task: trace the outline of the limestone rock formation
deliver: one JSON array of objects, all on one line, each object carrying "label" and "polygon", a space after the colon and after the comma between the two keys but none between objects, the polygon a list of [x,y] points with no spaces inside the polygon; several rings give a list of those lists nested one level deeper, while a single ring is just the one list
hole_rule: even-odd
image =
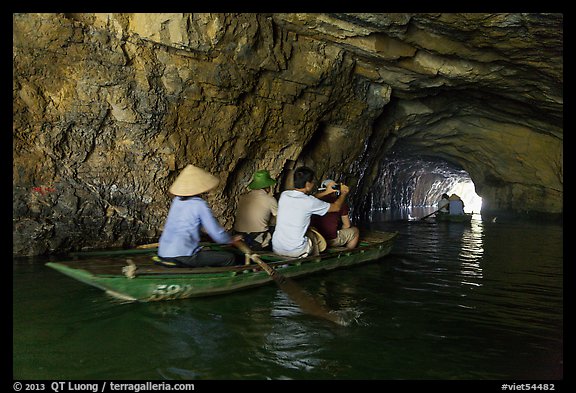
[{"label": "limestone rock formation", "polygon": [[183,167],[191,162],[219,176],[222,183],[207,199],[221,223],[230,229],[237,201],[256,169],[267,169],[284,184],[294,166],[304,164],[315,167],[318,177],[336,177],[353,186],[352,201],[366,208],[382,207],[380,201],[367,202],[372,194],[385,192],[382,161],[393,153],[440,158],[469,173],[488,211],[563,213],[563,16],[559,14],[152,14],[13,14],[13,254],[33,255],[87,248],[126,246],[158,240],[170,201],[167,189]]}]

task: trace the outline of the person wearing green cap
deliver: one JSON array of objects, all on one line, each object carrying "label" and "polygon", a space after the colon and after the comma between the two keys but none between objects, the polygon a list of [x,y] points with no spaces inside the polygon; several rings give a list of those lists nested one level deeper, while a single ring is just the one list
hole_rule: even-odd
[{"label": "person wearing green cap", "polygon": [[251,182],[248,184],[249,192],[240,196],[234,227],[236,233],[243,236],[244,240],[249,247],[255,251],[271,249],[271,241],[273,230],[273,225],[278,209],[278,205],[277,201],[271,194],[272,186],[276,185],[276,180],[271,178],[270,173],[266,170],[258,170],[253,175]]}]

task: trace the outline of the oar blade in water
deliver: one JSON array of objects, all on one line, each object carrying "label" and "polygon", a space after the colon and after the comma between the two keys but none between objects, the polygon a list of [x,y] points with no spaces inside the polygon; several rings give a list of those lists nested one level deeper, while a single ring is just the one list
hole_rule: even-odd
[{"label": "oar blade in water", "polygon": [[258,255],[253,253],[251,249],[242,241],[235,241],[233,244],[239,249],[247,255],[255,262],[263,268],[274,280],[277,284],[305,313],[323,318],[331,321],[340,325],[344,325],[342,319],[336,314],[332,313],[325,307],[293,281],[279,273],[263,261]]},{"label": "oar blade in water", "polygon": [[340,325],[345,325],[345,323],[339,315],[331,311],[312,296],[292,280],[276,272],[272,276],[277,284],[300,308],[305,313],[329,320]]}]

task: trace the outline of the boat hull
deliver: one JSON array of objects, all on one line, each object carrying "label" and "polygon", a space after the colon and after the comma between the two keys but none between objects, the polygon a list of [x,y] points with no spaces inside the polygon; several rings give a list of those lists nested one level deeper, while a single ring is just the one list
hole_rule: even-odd
[{"label": "boat hull", "polygon": [[471,222],[472,214],[473,213],[466,213],[462,215],[439,214],[438,213],[435,217],[435,218],[437,222]]},{"label": "boat hull", "polygon": [[[151,250],[151,254],[131,255],[127,258],[115,255],[114,259],[108,259],[100,262],[92,260],[60,262],[50,262],[46,265],[74,279],[101,289],[113,296],[122,300],[148,302],[190,298],[223,294],[269,284],[274,279],[257,265],[237,266],[226,268],[169,268],[154,266],[152,259],[155,250]],[[266,262],[285,277],[296,278],[316,273],[349,267],[377,260],[387,255],[391,250],[397,233],[387,233],[386,238],[368,243],[353,250],[337,249],[321,256],[287,260],[271,257],[272,261]],[[126,273],[131,263],[136,268],[133,274]]]}]

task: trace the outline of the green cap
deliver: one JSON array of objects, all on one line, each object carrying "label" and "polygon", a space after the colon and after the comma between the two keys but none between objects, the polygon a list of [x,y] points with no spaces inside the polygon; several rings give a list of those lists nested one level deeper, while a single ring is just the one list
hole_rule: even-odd
[{"label": "green cap", "polygon": [[265,188],[276,184],[276,180],[272,179],[268,171],[266,170],[257,170],[253,175],[252,181],[248,184],[248,188],[252,189],[252,190]]}]

